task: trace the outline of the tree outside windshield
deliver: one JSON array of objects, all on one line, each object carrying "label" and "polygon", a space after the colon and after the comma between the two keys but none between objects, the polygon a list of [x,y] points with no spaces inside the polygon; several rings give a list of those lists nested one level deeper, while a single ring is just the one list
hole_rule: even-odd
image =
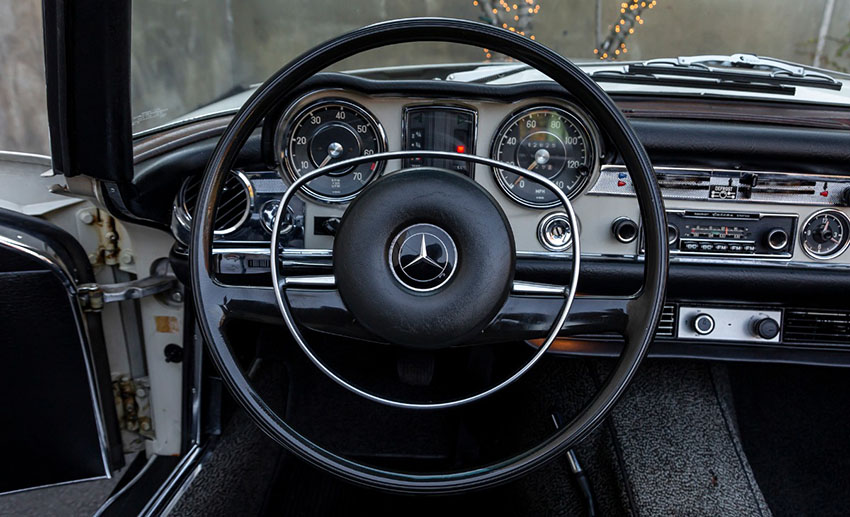
[{"label": "tree outside windshield", "polygon": [[[638,60],[685,55],[747,52],[840,70],[850,69],[850,51],[844,56],[850,30],[850,2],[843,0],[616,0],[434,0],[412,1],[374,0],[312,0],[308,2],[252,0],[183,0],[176,10],[172,1],[134,2],[133,69],[135,132],[157,126],[202,105],[263,80],[295,56],[321,42],[355,28],[383,20],[415,16],[443,16],[482,21],[525,34],[571,58],[578,60]],[[432,63],[472,62],[501,59],[485,50],[449,44],[426,43],[382,49],[347,60],[337,68],[350,69]]]},{"label": "tree outside windshield", "polygon": [[[347,0],[275,1],[263,0],[137,0],[133,2],[132,107],[135,133],[158,126],[263,80],[301,52],[343,32],[378,21],[411,16],[445,16],[476,20],[516,30],[576,60],[636,60],[684,55],[748,52],[845,72],[850,71],[850,2],[843,0],[660,0],[645,2],[606,0]],[[0,75],[0,149],[47,153],[48,147],[39,0],[0,0],[0,56],[6,73]],[[454,45],[422,44],[400,46],[365,54],[342,63],[340,69],[431,63],[494,61],[501,58],[482,49]]]}]

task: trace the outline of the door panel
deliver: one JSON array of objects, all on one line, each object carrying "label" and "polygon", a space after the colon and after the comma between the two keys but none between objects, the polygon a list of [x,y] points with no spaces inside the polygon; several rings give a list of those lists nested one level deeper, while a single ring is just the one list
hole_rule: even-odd
[{"label": "door panel", "polygon": [[32,217],[0,209],[0,409],[0,443],[4,444],[4,459],[0,474],[0,493],[47,485],[108,476],[124,463],[99,313],[82,311],[75,286],[95,280],[85,252],[70,235],[53,225]]}]

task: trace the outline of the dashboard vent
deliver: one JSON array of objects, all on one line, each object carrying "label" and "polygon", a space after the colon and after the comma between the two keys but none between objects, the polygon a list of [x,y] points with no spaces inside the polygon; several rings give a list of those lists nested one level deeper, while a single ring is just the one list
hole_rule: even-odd
[{"label": "dashboard vent", "polygon": [[785,322],[783,332],[783,341],[787,343],[818,344],[850,345],[850,313],[838,311],[827,311],[790,309],[785,311]]},{"label": "dashboard vent", "polygon": [[658,327],[656,333],[656,337],[672,337],[675,335],[676,323],[676,313],[674,305],[664,305]]},{"label": "dashboard vent", "polygon": [[710,182],[710,175],[701,173],[673,172],[660,170],[656,172],[656,176],[659,186],[666,189],[701,189],[708,190]]},{"label": "dashboard vent", "polygon": [[[240,227],[250,215],[253,193],[250,181],[241,173],[236,171],[232,171],[225,179],[221,196],[218,202],[218,207],[216,211],[215,230],[215,235],[223,235],[231,233]],[[186,179],[181,188],[179,195],[179,205],[188,221],[190,222],[195,211],[200,188],[202,181],[202,175],[196,175]]]},{"label": "dashboard vent", "polygon": [[758,175],[751,190],[752,193],[769,194],[788,194],[811,195],[815,193],[816,182],[811,180],[795,178],[779,177],[773,177],[766,175]]}]

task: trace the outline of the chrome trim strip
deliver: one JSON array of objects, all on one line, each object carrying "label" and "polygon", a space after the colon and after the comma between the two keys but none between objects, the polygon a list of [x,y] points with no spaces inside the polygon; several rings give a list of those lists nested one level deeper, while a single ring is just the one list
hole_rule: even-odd
[{"label": "chrome trim strip", "polygon": [[[834,182],[838,181],[850,183],[850,175],[829,175],[776,171],[727,169],[721,168],[671,166],[655,165],[654,169],[656,174],[665,172],[676,173],[684,173],[688,172],[709,174],[714,173],[738,177],[744,174],[783,176],[791,178],[802,178],[809,181],[820,182]],[[719,198],[678,196],[670,191],[669,187],[660,186],[664,198],[673,200],[742,203],[777,204],[786,204],[804,206],[832,206],[832,203],[812,203],[797,199],[782,199],[782,195],[776,195],[778,199],[723,199]],[[596,190],[599,180],[586,191],[586,195],[602,195],[635,197],[635,193],[630,189],[622,191]],[[630,173],[624,165],[607,164],[600,167],[601,172]],[[693,189],[703,188],[708,189],[710,183]],[[789,196],[794,194],[789,192]]]},{"label": "chrome trim strip", "polygon": [[45,253],[32,247],[0,234],[0,245],[11,248],[19,253],[25,254],[40,261],[57,274],[65,285],[69,301],[73,311],[84,361],[94,417],[101,451],[101,459],[106,479],[112,477],[108,457],[109,442],[101,409],[105,402],[101,399],[92,365],[92,355],[83,313],[77,293],[76,286],[71,276],[59,262]]},{"label": "chrome trim strip", "polygon": [[[485,398],[511,384],[525,374],[549,349],[566,321],[574,300],[579,277],[581,254],[579,234],[573,237],[573,253],[563,255],[572,265],[570,284],[563,294],[564,302],[558,315],[544,341],[528,362],[508,378],[485,390],[469,396],[444,402],[424,403],[411,403],[385,398],[354,386],[329,368],[313,353],[296,323],[282,289],[275,288],[274,293],[282,316],[292,336],[311,362],[336,383],[354,393],[371,401],[398,408],[422,410],[442,409],[461,405]],[[546,177],[514,165],[479,156],[437,151],[396,151],[354,158],[316,169],[300,177],[289,186],[283,196],[275,219],[270,248],[272,258],[272,285],[277,286],[281,284],[277,263],[277,257],[279,232],[285,218],[286,208],[297,191],[306,183],[314,178],[334,170],[378,159],[383,160],[400,159],[417,156],[458,160],[467,160],[484,165],[505,169],[530,178],[556,193],[569,216],[572,227],[578,228],[577,218],[571,203],[565,193]]]},{"label": "chrome trim strip", "polygon": [[[305,275],[303,276],[289,276],[283,278],[282,287],[286,288],[301,289],[326,289],[335,287],[335,275]],[[566,289],[564,286],[532,282],[513,280],[511,293],[516,295],[539,296],[564,296]]]},{"label": "chrome trim strip", "polygon": [[[195,445],[186,453],[163,484],[159,488],[147,504],[140,512],[139,516],[148,516],[161,515],[171,510],[178,497],[183,494],[194,479],[201,467],[202,447]],[[176,491],[171,490],[176,487]]]},{"label": "chrome trim strip", "polygon": [[283,278],[282,287],[300,288],[304,289],[315,288],[332,288],[336,286],[334,275],[306,275],[302,276],[289,276]]},{"label": "chrome trim strip", "polygon": [[10,162],[36,165],[40,165],[50,168],[52,165],[52,160],[50,156],[39,154],[22,152],[6,151],[0,151],[0,160]]},{"label": "chrome trim strip", "polygon": [[[138,482],[143,476],[154,462],[158,456],[152,455],[145,464],[128,483],[117,492],[112,495],[98,508],[93,517],[99,517],[118,499]],[[143,451],[138,454],[144,454],[144,451]]]},{"label": "chrome trim strip", "polygon": [[514,280],[512,287],[512,294],[518,295],[539,296],[563,296],[567,288],[563,286],[533,282],[520,281]]}]

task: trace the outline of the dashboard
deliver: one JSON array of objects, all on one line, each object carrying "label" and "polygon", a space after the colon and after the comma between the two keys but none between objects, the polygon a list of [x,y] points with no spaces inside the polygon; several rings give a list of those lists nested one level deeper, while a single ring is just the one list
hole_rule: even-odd
[{"label": "dashboard", "polygon": [[[432,93],[407,80],[371,90],[356,84],[319,84],[292,96],[259,129],[261,165],[237,167],[224,185],[225,197],[217,211],[214,262],[222,282],[266,286],[269,276],[269,247],[271,226],[284,190],[301,174],[350,157],[400,150],[438,150],[489,157],[544,174],[569,194],[579,220],[574,229],[547,190],[510,172],[458,160],[411,159],[368,162],[309,182],[288,207],[280,236],[290,265],[330,270],[334,235],[348,204],[380,176],[408,167],[435,166],[467,175],[488,191],[504,211],[514,234],[520,277],[525,270],[530,280],[554,283],[564,275],[559,269],[577,231],[581,239],[583,260],[607,286],[602,293],[632,294],[628,289],[642,273],[643,239],[639,209],[629,173],[613,148],[588,115],[565,94],[540,85],[526,85],[518,90],[461,85],[456,91]],[[841,310],[824,310],[832,301],[807,294],[796,298],[802,287],[788,276],[817,280],[850,269],[850,174],[812,169],[790,161],[786,167],[742,166],[738,160],[719,160],[702,150],[685,159],[653,160],[667,211],[671,263],[691,275],[672,284],[657,342],[706,344],[685,354],[679,348],[655,346],[661,355],[714,356],[732,351],[757,360],[765,347],[772,347],[784,357],[782,350],[835,351],[850,345],[850,315]],[[172,226],[177,234],[188,230],[200,176],[194,174],[181,183],[175,196]],[[587,340],[556,343],[554,350],[583,353],[604,352],[611,339],[589,335]],[[781,278],[783,284],[757,281],[758,290],[746,290],[749,281],[763,277]],[[592,273],[585,286],[588,295],[597,295]],[[715,284],[725,286],[722,293],[710,292]],[[736,291],[735,278],[741,278],[741,292]]]}]

